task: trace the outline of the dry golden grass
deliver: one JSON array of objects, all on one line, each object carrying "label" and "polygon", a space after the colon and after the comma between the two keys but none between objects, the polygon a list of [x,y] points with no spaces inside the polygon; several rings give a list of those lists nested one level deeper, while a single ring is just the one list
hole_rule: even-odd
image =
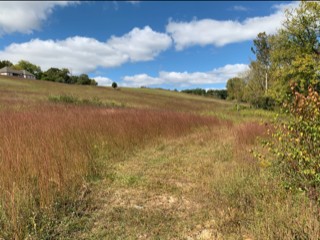
[{"label": "dry golden grass", "polygon": [[[82,99],[98,98],[103,102],[115,102],[120,105],[131,108],[167,110],[183,112],[201,112],[211,110],[217,111],[216,110],[228,108],[232,105],[225,101],[208,98],[164,90],[148,89],[144,89],[120,88],[116,90],[110,87],[101,87],[91,86],[73,85],[44,81],[39,81],[22,79],[8,79],[0,76],[0,110],[9,108],[18,109],[25,109],[36,108],[44,103],[48,101],[48,96],[53,95],[70,95]],[[6,104],[10,102],[14,104]]]},{"label": "dry golden grass", "polygon": [[[256,137],[265,137],[266,124],[258,124],[261,119],[264,123],[273,113],[249,109],[233,110],[231,103],[162,90],[140,89],[126,89],[117,90],[88,86],[75,86],[39,81],[0,78],[0,238],[9,239],[317,239],[320,234],[319,211],[302,193],[290,192],[281,185],[281,177],[253,157],[252,151],[258,153],[264,150]],[[76,104],[50,103],[50,96],[71,96],[77,99]],[[121,108],[108,108],[102,106],[121,106]]]},{"label": "dry golden grass", "polygon": [[[102,185],[97,186],[95,198],[96,210],[90,214],[89,230],[75,234],[74,239],[230,239],[318,239],[320,231],[320,226],[315,206],[309,205],[308,199],[304,196],[288,192],[279,185],[280,180],[267,169],[262,168],[249,152],[254,145],[254,137],[263,136],[266,126],[252,122],[244,124],[218,124],[209,128],[205,128],[177,139],[163,140],[127,158],[123,161],[114,163]],[[241,132],[246,128],[251,131],[248,135]]]},{"label": "dry golden grass", "polygon": [[6,111],[0,112],[0,135],[4,137],[0,138],[0,196],[2,216],[0,220],[3,232],[8,234],[9,238],[22,239],[28,231],[31,214],[39,209],[49,211],[58,199],[77,199],[82,186],[89,177],[97,175],[101,170],[97,168],[100,151],[114,158],[131,152],[138,146],[154,139],[175,137],[190,131],[194,128],[200,126],[216,124],[218,119],[165,111],[155,111],[126,109],[114,109],[91,107],[60,106],[44,105],[40,108],[24,112]]}]

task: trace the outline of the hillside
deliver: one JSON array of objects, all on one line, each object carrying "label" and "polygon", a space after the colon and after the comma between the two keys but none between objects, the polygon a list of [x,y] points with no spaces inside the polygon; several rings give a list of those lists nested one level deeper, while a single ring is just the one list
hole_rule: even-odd
[{"label": "hillside", "polygon": [[61,84],[53,82],[36,80],[38,81],[24,79],[12,78],[11,79],[0,76],[0,88],[1,94],[0,99],[2,103],[9,100],[21,104],[37,105],[49,100],[48,97],[52,95],[71,95],[77,97],[77,98],[88,99],[98,98],[104,102],[109,102],[113,101],[119,105],[132,108],[142,108],[163,109],[188,112],[202,112],[210,110],[213,106],[216,108],[221,108],[230,106],[228,102],[206,98],[165,90],[141,88],[120,88],[116,90],[110,87],[102,87],[75,85]]},{"label": "hillside", "polygon": [[41,81],[0,78],[0,137],[0,201],[0,239],[196,239],[318,239],[320,226],[316,209],[305,195],[285,189],[281,181],[281,175],[277,175],[260,153],[269,154],[260,141],[267,138],[267,130],[274,113],[242,107],[237,111],[233,103],[164,90],[123,88],[116,90],[109,87],[77,86]]}]

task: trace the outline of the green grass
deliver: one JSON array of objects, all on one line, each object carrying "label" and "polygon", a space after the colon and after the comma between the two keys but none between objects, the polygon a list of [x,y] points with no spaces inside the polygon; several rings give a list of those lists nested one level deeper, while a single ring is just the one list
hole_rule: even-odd
[{"label": "green grass", "polygon": [[157,89],[136,89],[69,85],[43,81],[8,79],[0,77],[0,135],[5,137],[0,139],[0,238],[9,239],[243,239],[317,239],[320,234],[319,210],[303,193],[291,192],[282,186],[281,176],[251,154],[266,151],[257,138],[266,138],[266,129],[276,113],[267,111],[250,109],[244,106],[238,112],[231,102]]},{"label": "green grass", "polygon": [[121,104],[115,101],[109,101],[107,102],[100,99],[96,97],[90,98],[79,99],[79,98],[72,95],[69,95],[66,94],[62,95],[50,95],[48,98],[49,101],[56,103],[62,103],[78,105],[85,105],[103,107],[125,107],[124,104]]}]

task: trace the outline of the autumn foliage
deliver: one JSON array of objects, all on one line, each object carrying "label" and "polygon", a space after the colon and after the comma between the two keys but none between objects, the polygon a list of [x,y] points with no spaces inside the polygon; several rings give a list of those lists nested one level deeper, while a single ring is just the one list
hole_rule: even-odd
[{"label": "autumn foliage", "polygon": [[320,98],[319,93],[310,86],[306,95],[301,94],[297,91],[296,84],[291,85],[292,94],[292,101],[284,105],[290,115],[290,120],[278,127],[274,134],[275,140],[272,147],[273,151],[277,154],[281,168],[283,169],[288,178],[288,186],[292,188],[303,190],[307,192],[309,196],[318,201],[320,200],[320,123]]}]

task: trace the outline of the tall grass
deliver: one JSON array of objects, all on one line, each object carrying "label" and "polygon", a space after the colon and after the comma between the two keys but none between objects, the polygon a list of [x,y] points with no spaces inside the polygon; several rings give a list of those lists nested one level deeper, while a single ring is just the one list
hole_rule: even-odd
[{"label": "tall grass", "polygon": [[182,135],[195,127],[207,125],[218,124],[218,119],[165,111],[158,111],[98,108],[91,106],[81,106],[43,105],[37,109],[23,112],[9,111],[0,112],[0,238],[11,239],[24,239],[30,234],[38,237],[42,234],[54,234],[43,217],[51,214],[56,208],[76,201],[83,190],[83,186],[88,179],[100,173],[103,167],[108,167],[108,163],[99,166],[98,160],[101,154],[112,158],[130,153],[138,146],[158,138],[164,137],[168,138]]},{"label": "tall grass", "polygon": [[262,124],[257,122],[253,122],[249,122],[241,123],[235,128],[234,132],[237,144],[237,146],[243,147],[243,146],[252,144],[256,141],[257,137],[261,137],[266,136],[267,132],[268,126],[267,124]]}]

